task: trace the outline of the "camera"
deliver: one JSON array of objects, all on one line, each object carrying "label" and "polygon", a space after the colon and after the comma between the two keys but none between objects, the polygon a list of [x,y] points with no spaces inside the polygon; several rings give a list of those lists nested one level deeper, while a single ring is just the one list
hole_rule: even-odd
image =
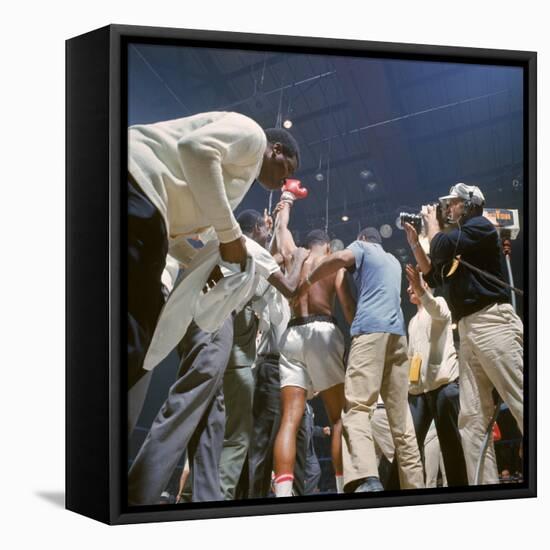
[{"label": "camera", "polygon": [[[405,223],[408,223],[414,227],[418,235],[425,234],[422,214],[426,212],[427,206],[423,206],[421,212],[417,214],[404,212],[400,212],[400,222],[403,229]],[[442,204],[439,202],[432,205],[436,207],[436,215],[440,228],[443,229],[449,224],[448,220],[444,219],[443,214],[444,209]]]},{"label": "camera", "polygon": [[400,215],[400,222],[403,229],[406,222],[413,226],[418,234],[422,233],[423,222],[421,214],[416,214],[401,212]]}]

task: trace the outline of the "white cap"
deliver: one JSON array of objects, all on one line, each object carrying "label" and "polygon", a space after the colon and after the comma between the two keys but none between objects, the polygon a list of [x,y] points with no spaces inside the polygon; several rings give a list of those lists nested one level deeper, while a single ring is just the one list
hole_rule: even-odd
[{"label": "white cap", "polygon": [[485,199],[483,194],[480,189],[476,186],[470,186],[463,183],[458,183],[450,188],[449,195],[440,197],[439,198],[440,201],[446,201],[453,198],[459,198],[465,200],[471,200],[474,205],[480,206],[485,203]]}]

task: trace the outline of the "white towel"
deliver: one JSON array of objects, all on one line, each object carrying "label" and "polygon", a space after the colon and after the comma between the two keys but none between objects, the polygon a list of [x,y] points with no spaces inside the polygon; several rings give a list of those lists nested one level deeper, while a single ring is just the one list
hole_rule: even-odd
[{"label": "white towel", "polygon": [[262,280],[256,292],[256,296],[252,301],[251,305],[253,310],[259,318],[259,332],[263,332],[269,330],[271,325],[276,326],[283,322],[284,314],[285,309],[289,308],[288,302],[284,296],[272,286],[268,284],[265,280]]},{"label": "white towel", "polygon": [[[253,256],[248,256],[245,270],[241,272],[239,265],[222,262],[219,252],[219,241],[209,241],[194,257],[183,277],[173,289],[160,314],[154,334],[146,355],[143,366],[144,370],[150,370],[157,366],[177,345],[185,334],[193,319],[201,329],[212,333],[221,326],[233,310],[238,311],[251,299],[257,286],[256,263]],[[232,274],[226,276],[221,280],[206,294],[202,292],[211,271],[218,264],[227,268]]]}]

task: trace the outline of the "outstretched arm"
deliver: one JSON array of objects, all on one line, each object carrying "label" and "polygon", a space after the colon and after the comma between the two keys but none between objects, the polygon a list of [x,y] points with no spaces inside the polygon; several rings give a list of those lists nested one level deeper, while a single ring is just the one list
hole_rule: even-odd
[{"label": "outstretched arm", "polygon": [[324,258],[302,283],[298,289],[297,294],[302,294],[308,291],[309,287],[316,282],[326,277],[335,273],[342,268],[352,267],[355,263],[355,257],[352,251],[347,249],[334,253]]},{"label": "outstretched arm", "polygon": [[288,228],[290,212],[290,204],[286,201],[280,201],[275,208],[276,217],[274,227],[274,232],[277,243],[277,249],[282,255],[284,257],[292,255],[296,248],[296,244],[290,231]]},{"label": "outstretched arm", "polygon": [[422,273],[426,276],[431,271],[432,267],[431,261],[420,244],[418,235],[416,230],[410,223],[405,223],[404,227],[406,234],[407,240],[413,252],[416,261]]},{"label": "outstretched arm", "polygon": [[335,287],[338,299],[342,308],[343,313],[347,323],[351,325],[355,316],[356,304],[351,291],[345,269],[340,269],[337,273],[335,280]]},{"label": "outstretched arm", "polygon": [[293,255],[292,263],[285,276],[280,270],[272,274],[267,280],[273,286],[287,298],[291,298],[295,293],[298,286],[301,270],[304,262],[309,255],[309,251],[303,248],[296,248]]}]

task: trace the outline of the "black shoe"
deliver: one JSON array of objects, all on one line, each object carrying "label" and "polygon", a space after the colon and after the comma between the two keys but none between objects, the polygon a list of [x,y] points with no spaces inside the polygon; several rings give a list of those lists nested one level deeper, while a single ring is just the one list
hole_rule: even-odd
[{"label": "black shoe", "polygon": [[376,492],[383,491],[384,489],[378,477],[374,476],[370,476],[365,478],[363,482],[358,485],[354,492],[356,493],[365,492]]}]

